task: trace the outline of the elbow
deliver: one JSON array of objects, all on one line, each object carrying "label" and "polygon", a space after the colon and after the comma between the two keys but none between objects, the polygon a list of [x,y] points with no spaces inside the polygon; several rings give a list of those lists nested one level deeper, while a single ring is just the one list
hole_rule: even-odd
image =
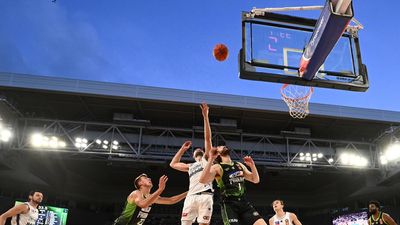
[{"label": "elbow", "polygon": [[202,176],[199,180],[200,183],[205,184],[207,183],[205,178],[203,177]]},{"label": "elbow", "polygon": [[251,182],[255,184],[261,183],[260,182],[260,181],[259,177],[256,177],[252,179]]},{"label": "elbow", "polygon": [[146,208],[150,206],[150,204],[135,204],[141,208]]},{"label": "elbow", "polygon": [[171,168],[176,169],[175,163],[171,162],[169,165]]}]

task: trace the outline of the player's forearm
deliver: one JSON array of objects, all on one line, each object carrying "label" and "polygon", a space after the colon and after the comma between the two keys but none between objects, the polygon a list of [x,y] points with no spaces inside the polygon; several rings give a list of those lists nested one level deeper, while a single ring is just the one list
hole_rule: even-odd
[{"label": "player's forearm", "polygon": [[4,214],[2,215],[0,215],[0,225],[4,225],[6,221],[7,217],[4,216]]},{"label": "player's forearm", "polygon": [[255,165],[254,164],[250,167],[252,174],[252,182],[255,183],[259,183],[260,181],[260,180],[259,176],[258,171]]},{"label": "player's forearm", "polygon": [[153,204],[158,198],[163,191],[163,189],[157,189],[156,191],[147,198],[142,200],[141,203],[140,207],[142,208],[146,208]]},{"label": "player's forearm", "polygon": [[175,204],[179,202],[186,197],[186,196],[188,192],[183,192],[185,193],[182,193],[178,195],[172,196],[172,198],[171,196],[172,204]]},{"label": "player's forearm", "polygon": [[0,225],[4,225],[5,223],[5,217],[4,219],[1,215],[0,218]]},{"label": "player's forearm", "polygon": [[211,182],[213,178],[212,179],[211,168],[213,164],[213,160],[215,159],[209,158],[206,165],[203,170],[201,176],[199,180],[199,182],[205,184]]},{"label": "player's forearm", "polygon": [[171,161],[170,164],[171,167],[173,167],[173,165],[180,162],[181,158],[185,151],[185,149],[181,148],[175,155]]},{"label": "player's forearm", "polygon": [[205,149],[205,154],[208,158],[208,155],[212,147],[211,129],[208,117],[204,117],[204,131]]}]

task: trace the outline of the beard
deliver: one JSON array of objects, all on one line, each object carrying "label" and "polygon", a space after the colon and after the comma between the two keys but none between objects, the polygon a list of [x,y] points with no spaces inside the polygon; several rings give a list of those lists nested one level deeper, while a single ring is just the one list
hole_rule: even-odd
[{"label": "beard", "polygon": [[39,205],[42,201],[43,200],[32,200],[32,202]]},{"label": "beard", "polygon": [[225,147],[226,148],[222,148],[224,149],[219,153],[221,156],[225,156],[229,155],[230,151],[230,149],[229,149]]},{"label": "beard", "polygon": [[374,210],[370,210],[368,211],[372,214],[375,214],[377,211],[377,209],[372,209]]}]

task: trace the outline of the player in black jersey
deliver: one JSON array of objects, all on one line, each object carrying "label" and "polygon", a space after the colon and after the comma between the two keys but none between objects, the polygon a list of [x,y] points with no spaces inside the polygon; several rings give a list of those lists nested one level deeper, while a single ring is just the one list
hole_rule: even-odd
[{"label": "player in black jersey", "polygon": [[377,201],[370,201],[369,204],[369,212],[371,216],[370,217],[368,221],[368,224],[371,225],[397,225],[397,223],[392,219],[390,215],[381,211],[380,210],[380,203]]},{"label": "player in black jersey", "polygon": [[[245,180],[255,183],[259,183],[260,180],[258,172],[253,159],[249,156],[244,157],[244,161],[247,166],[251,168],[249,169],[241,163],[232,161],[229,153],[229,149],[225,146],[218,146],[217,148],[213,148],[208,152],[210,152],[207,164],[202,173],[200,180],[201,183],[209,183],[215,179],[221,194],[221,214],[225,225],[234,225],[238,224],[245,225],[268,225],[265,221],[255,209],[247,200],[246,195]],[[205,129],[206,132],[210,132],[210,134],[206,134],[205,146],[212,147],[211,136],[211,129]],[[213,165],[214,160],[219,156],[221,158],[221,162]]]}]

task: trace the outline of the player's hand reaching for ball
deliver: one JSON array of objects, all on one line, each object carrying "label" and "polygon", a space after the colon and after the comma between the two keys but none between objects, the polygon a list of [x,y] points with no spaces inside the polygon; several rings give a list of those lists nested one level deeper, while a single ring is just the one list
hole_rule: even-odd
[{"label": "player's hand reaching for ball", "polygon": [[208,118],[209,108],[207,104],[208,103],[203,102],[200,106],[201,110],[202,110],[202,114],[204,118]]},{"label": "player's hand reaching for ball", "polygon": [[210,159],[214,160],[215,159],[217,158],[218,154],[217,148],[216,147],[212,147],[209,154]]},{"label": "player's hand reaching for ball", "polygon": [[242,159],[244,159],[244,163],[248,166],[251,167],[255,165],[255,164],[251,156],[246,156]]},{"label": "player's hand reaching for ball", "polygon": [[164,190],[166,186],[167,180],[168,182],[168,177],[165,175],[164,175],[160,177],[159,180],[159,188],[160,190]]},{"label": "player's hand reaching for ball", "polygon": [[189,149],[191,147],[192,143],[191,141],[185,141],[181,148],[181,149],[185,151]]}]

